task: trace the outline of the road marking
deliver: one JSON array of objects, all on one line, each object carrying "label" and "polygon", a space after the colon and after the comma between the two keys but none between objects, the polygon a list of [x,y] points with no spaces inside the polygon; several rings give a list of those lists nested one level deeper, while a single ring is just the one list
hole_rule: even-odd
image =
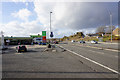
[{"label": "road marking", "polygon": [[59,45],[59,47],[60,47],[74,54],[83,58],[96,64],[102,67],[111,71],[115,73],[120,74],[119,72],[115,70],[101,64],[89,58],[83,56],[79,54],[68,49],[66,49],[63,47]]},{"label": "road marking", "polygon": [[98,52],[96,53],[105,54],[102,52]]},{"label": "road marking", "polygon": [[111,49],[103,49],[106,50],[118,52],[120,52],[120,51]]},{"label": "road marking", "polygon": [[22,53],[14,53],[17,54],[24,54]]},{"label": "road marking", "polygon": [[103,52],[99,52],[91,50],[89,50],[89,51],[101,54],[105,54]]},{"label": "road marking", "polygon": [[117,58],[118,58],[118,56],[114,56]]}]

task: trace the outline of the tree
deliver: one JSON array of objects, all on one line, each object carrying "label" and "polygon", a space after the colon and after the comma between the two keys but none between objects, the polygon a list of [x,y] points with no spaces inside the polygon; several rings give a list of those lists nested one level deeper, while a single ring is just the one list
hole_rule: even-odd
[{"label": "tree", "polygon": [[[109,27],[106,27],[106,33],[111,33],[111,26],[107,26]],[[115,26],[112,26],[112,32],[115,28]]]},{"label": "tree", "polygon": [[106,26],[101,26],[97,28],[96,32],[99,33],[105,33]]}]

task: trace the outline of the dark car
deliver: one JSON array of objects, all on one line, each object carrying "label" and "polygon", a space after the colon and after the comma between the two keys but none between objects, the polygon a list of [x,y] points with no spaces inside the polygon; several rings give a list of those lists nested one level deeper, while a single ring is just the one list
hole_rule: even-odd
[{"label": "dark car", "polygon": [[46,45],[46,43],[42,43],[42,45]]},{"label": "dark car", "polygon": [[80,43],[85,43],[85,41],[81,40]]},{"label": "dark car", "polygon": [[53,42],[56,44],[58,44],[58,41]]},{"label": "dark car", "polygon": [[16,51],[19,53],[20,52],[27,52],[27,49],[25,45],[20,45],[16,47]]}]

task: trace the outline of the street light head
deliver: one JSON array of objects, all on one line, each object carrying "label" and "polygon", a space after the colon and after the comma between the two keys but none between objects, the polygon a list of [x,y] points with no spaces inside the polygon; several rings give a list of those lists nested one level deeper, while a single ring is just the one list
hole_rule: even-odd
[{"label": "street light head", "polygon": [[50,13],[52,13],[51,11]]}]

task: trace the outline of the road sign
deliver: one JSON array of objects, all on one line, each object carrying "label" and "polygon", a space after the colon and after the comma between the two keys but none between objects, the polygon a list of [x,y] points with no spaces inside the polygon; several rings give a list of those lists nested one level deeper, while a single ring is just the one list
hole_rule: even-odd
[{"label": "road sign", "polygon": [[46,31],[42,31],[42,36],[46,36]]},{"label": "road sign", "polygon": [[46,40],[46,36],[43,36],[43,40]]},{"label": "road sign", "polygon": [[51,32],[50,37],[53,37],[53,32]]}]

